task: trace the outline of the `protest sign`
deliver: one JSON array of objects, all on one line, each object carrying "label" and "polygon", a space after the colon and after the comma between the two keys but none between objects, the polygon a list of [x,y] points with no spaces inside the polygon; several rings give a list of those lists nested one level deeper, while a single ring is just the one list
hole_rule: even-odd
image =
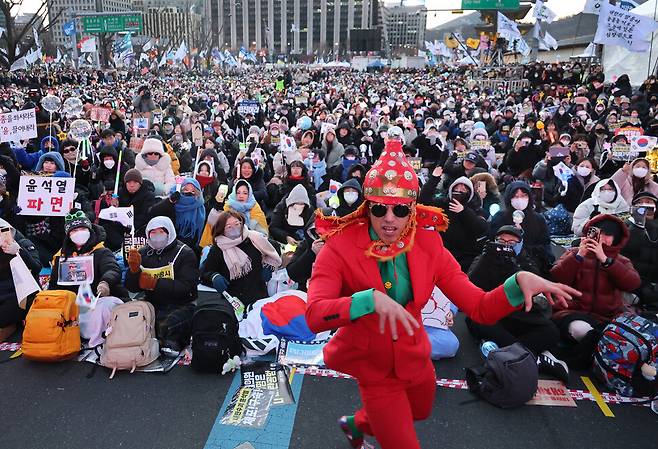
[{"label": "protest sign", "polygon": [[260,361],[256,362],[243,364],[241,368],[242,387],[265,390],[269,390],[275,392],[272,402],[272,406],[293,404],[295,401],[290,384],[289,378],[290,374],[290,368],[276,363]]},{"label": "protest sign", "polygon": [[323,353],[322,351],[328,340],[306,342],[294,341],[281,338],[277,355],[277,362],[283,365],[294,366],[324,366]]},{"label": "protest sign", "polygon": [[73,206],[75,191],[75,178],[59,178],[39,176],[21,176],[20,181],[18,199],[19,215],[44,216],[63,216],[67,214]]},{"label": "protest sign", "polygon": [[614,134],[615,136],[619,135],[623,135],[629,138],[629,139],[635,136],[641,136],[643,133],[643,129],[639,127],[628,126],[626,127],[620,127],[616,129],[615,128]]},{"label": "protest sign", "polygon": [[621,143],[614,143],[611,148],[611,156],[612,160],[621,161],[629,161],[634,159],[638,157],[638,152],[631,150],[631,146],[627,144]]},{"label": "protest sign", "polygon": [[133,129],[136,130],[148,130],[149,128],[149,118],[147,117],[135,117],[137,118],[133,118]]},{"label": "protest sign", "polygon": [[104,107],[96,106],[91,109],[90,119],[95,122],[101,122],[108,123],[111,113],[111,109]]},{"label": "protest sign", "polygon": [[260,429],[265,426],[272,400],[275,394],[275,391],[250,388],[246,387],[240,387],[233,396],[225,412],[224,416],[220,420],[222,424],[243,427]]},{"label": "protest sign", "polygon": [[7,142],[12,141],[16,142],[37,137],[36,118],[35,108],[0,114],[0,142]]},{"label": "protest sign", "polygon": [[203,144],[203,128],[202,124],[197,122],[198,123],[194,123],[191,125],[192,139],[193,143],[198,147],[201,147]]},{"label": "protest sign", "polygon": [[482,150],[488,150],[491,146],[491,141],[487,139],[483,140],[474,140],[470,141],[471,149],[475,151]]},{"label": "protest sign", "polygon": [[443,294],[439,288],[435,287],[430,298],[424,307],[421,312],[423,325],[440,329],[448,329],[448,324],[447,315],[450,310],[450,300]]},{"label": "protest sign", "polygon": [[125,234],[122,247],[122,251],[124,260],[128,260],[127,259],[128,254],[131,249],[139,249],[147,244],[147,239],[143,236],[138,237],[134,237],[130,234]]},{"label": "protest sign", "polygon": [[530,405],[559,406],[562,407],[577,407],[577,406],[573,398],[565,386],[561,381],[540,379],[538,385],[537,392],[533,398],[525,404]]},{"label": "protest sign", "polygon": [[629,12],[617,6],[611,5],[606,0],[601,3],[596,33],[593,42],[597,44],[612,45],[620,46],[634,52],[644,52],[648,50],[650,46],[650,41],[648,37],[658,28],[658,23],[651,18]]},{"label": "protest sign", "polygon": [[243,117],[247,115],[247,114],[251,114],[255,116],[259,112],[260,108],[260,103],[256,100],[243,100],[238,103],[237,108],[238,113]]},{"label": "protest sign", "polygon": [[58,270],[58,278],[57,283],[62,286],[75,285],[92,284],[94,280],[94,258],[92,254],[88,256],[69,257],[63,260],[60,256]]}]

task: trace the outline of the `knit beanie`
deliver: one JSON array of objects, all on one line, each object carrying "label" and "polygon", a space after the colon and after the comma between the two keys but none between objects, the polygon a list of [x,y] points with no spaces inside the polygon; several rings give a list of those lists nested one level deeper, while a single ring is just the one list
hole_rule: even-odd
[{"label": "knit beanie", "polygon": [[83,212],[79,210],[75,211],[72,210],[69,214],[65,216],[65,233],[68,235],[71,230],[82,227],[87,229],[92,230],[92,223]]},{"label": "knit beanie", "polygon": [[125,173],[124,178],[124,183],[128,183],[130,181],[134,181],[139,183],[140,185],[143,184],[143,179],[142,175],[140,171],[136,169],[130,169]]}]

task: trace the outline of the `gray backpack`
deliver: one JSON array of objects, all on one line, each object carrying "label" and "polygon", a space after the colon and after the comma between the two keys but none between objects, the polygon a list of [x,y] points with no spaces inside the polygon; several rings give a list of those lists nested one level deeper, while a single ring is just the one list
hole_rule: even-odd
[{"label": "gray backpack", "polygon": [[116,306],[112,311],[112,316],[105,333],[106,338],[102,350],[100,361],[102,365],[113,370],[110,379],[114,376],[117,369],[129,370],[133,373],[136,368],[145,366],[156,360],[159,355],[159,344],[155,336],[155,310],[151,303],[144,301],[132,301]]},{"label": "gray backpack", "polygon": [[466,369],[466,380],[470,391],[479,397],[501,408],[513,408],[523,405],[534,397],[538,386],[538,370],[536,360],[533,354],[520,343],[490,351],[484,365]]}]

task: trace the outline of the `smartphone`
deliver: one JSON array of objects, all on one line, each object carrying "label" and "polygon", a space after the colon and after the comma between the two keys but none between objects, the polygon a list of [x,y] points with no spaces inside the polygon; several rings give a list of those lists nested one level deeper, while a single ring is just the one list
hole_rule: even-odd
[{"label": "smartphone", "polygon": [[600,229],[595,227],[590,227],[587,232],[587,238],[599,242],[600,238]]},{"label": "smartphone", "polygon": [[11,227],[6,226],[8,227],[4,227],[0,228],[0,246],[6,246],[12,243],[14,239],[11,231]]},{"label": "smartphone", "polygon": [[228,193],[228,185],[224,184],[223,184],[219,186],[218,191],[218,192],[222,198],[226,198],[226,196]]},{"label": "smartphone", "polygon": [[499,255],[504,256],[510,256],[514,257],[515,255],[513,248],[509,245],[499,243],[492,241],[487,242],[487,248],[488,252]]},{"label": "smartphone", "polygon": [[312,227],[307,230],[307,233],[312,240],[318,240],[320,237],[315,228],[313,227]]}]

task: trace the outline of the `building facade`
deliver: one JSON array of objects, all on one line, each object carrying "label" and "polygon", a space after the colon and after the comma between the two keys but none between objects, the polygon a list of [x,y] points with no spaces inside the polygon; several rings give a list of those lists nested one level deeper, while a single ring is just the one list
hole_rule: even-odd
[{"label": "building facade", "polygon": [[427,11],[424,6],[394,6],[382,8],[382,23],[384,43],[388,57],[396,56],[405,54],[415,56],[418,50],[423,47],[425,38],[425,33],[427,18]]},{"label": "building facade", "polygon": [[[67,21],[71,20],[76,14],[81,13],[104,12],[115,12],[128,11],[132,10],[132,0],[50,0],[48,12],[49,18],[49,22],[53,24],[50,30],[51,31],[52,39],[54,45],[66,48],[70,47],[71,43],[70,37],[65,36],[63,32],[63,24]],[[78,33],[82,28],[78,22]],[[58,16],[61,10],[65,11]]]},{"label": "building facade", "polygon": [[222,49],[238,50],[241,46],[254,51],[266,52],[271,55],[280,54],[315,55],[337,55],[350,51],[350,35],[353,30],[364,30],[379,28],[379,1],[373,0],[209,0],[210,24],[212,46]]},{"label": "building facade", "polygon": [[180,43],[184,41],[189,49],[198,48],[203,45],[205,38],[203,34],[203,15],[195,12],[193,9],[168,6],[166,7],[149,7],[143,14],[144,26],[143,35],[159,39],[163,44],[177,47]]}]

